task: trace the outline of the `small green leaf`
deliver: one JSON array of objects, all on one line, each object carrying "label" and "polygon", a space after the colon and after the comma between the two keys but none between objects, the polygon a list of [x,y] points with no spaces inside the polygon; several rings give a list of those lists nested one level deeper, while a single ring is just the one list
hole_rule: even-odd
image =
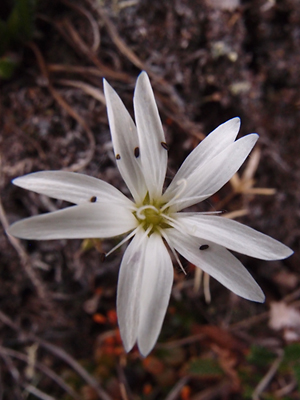
[{"label": "small green leaf", "polygon": [[289,362],[295,362],[300,360],[300,343],[292,343],[285,347],[284,352],[284,361]]},{"label": "small green leaf", "polygon": [[0,78],[5,79],[10,79],[11,77],[15,71],[18,65],[18,61],[8,56],[6,57],[4,57],[0,58]]},{"label": "small green leaf", "polygon": [[300,364],[299,362],[297,363],[293,366],[293,369],[294,375],[298,385],[298,389],[300,389]]},{"label": "small green leaf", "polygon": [[248,362],[258,367],[266,367],[272,363],[276,357],[275,354],[270,351],[264,347],[258,346],[253,346],[247,358]]},{"label": "small green leaf", "polygon": [[34,29],[34,13],[36,5],[36,0],[16,0],[15,5],[7,21],[7,27],[11,37],[15,41],[19,41],[23,42],[27,40],[31,39]]},{"label": "small green leaf", "polygon": [[207,358],[199,358],[191,360],[187,367],[187,372],[192,375],[196,375],[202,378],[216,377],[217,376],[218,377],[223,375],[223,371],[216,360]]}]

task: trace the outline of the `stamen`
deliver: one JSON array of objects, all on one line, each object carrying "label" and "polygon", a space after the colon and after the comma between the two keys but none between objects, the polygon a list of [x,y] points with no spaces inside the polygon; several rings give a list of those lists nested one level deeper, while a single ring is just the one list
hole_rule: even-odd
[{"label": "stamen", "polygon": [[144,210],[149,209],[151,209],[157,212],[158,212],[158,210],[155,206],[151,205],[146,205],[141,207],[136,211],[136,215],[138,219],[142,220],[146,219],[146,216],[143,214],[141,214]]},{"label": "stamen", "polygon": [[130,233],[120,242],[107,253],[106,254],[105,256],[107,257],[111,254],[117,249],[133,237],[137,232],[140,227],[138,227],[135,229]]},{"label": "stamen", "polygon": [[97,197],[96,196],[92,196],[90,199],[91,204],[92,203],[95,203],[97,201]]},{"label": "stamen", "polygon": [[208,273],[204,272],[203,283],[204,295],[206,303],[209,304],[211,301],[210,284],[210,275]]},{"label": "stamen", "polygon": [[169,225],[173,227],[175,229],[182,233],[186,234],[187,235],[193,235],[193,234],[187,227],[183,225],[177,220],[167,215],[163,214],[162,213],[162,217],[168,221]]},{"label": "stamen", "polygon": [[[144,239],[149,234],[153,227],[151,224],[147,230],[143,232],[142,237],[141,235],[140,240],[136,245],[137,248],[140,248],[140,244]],[[133,253],[129,259],[128,258],[128,263],[130,262],[136,253]],[[140,228],[139,226],[136,230],[140,229]]]},{"label": "stamen", "polygon": [[179,198],[186,188],[187,184],[187,180],[185,179],[181,179],[177,182],[177,186],[183,185],[182,186],[176,195],[167,203],[161,208],[161,211],[163,211],[167,208],[169,208],[169,207],[177,202],[176,200]]},{"label": "stamen", "polygon": [[197,292],[199,291],[201,285],[203,274],[203,270],[201,268],[197,267],[195,270],[194,283],[194,291]]},{"label": "stamen", "polygon": [[139,146],[138,148],[137,146],[134,150],[134,154],[136,158],[138,158],[140,154]]},{"label": "stamen", "polygon": [[116,154],[116,157],[115,155],[116,160],[120,160],[121,158],[120,154]]},{"label": "stamen", "polygon": [[161,146],[166,150],[169,150],[169,148],[166,142],[161,142]]},{"label": "stamen", "polygon": [[158,228],[159,231],[161,235],[166,241],[175,258],[175,259],[180,267],[184,274],[187,275],[187,274],[176,252],[175,248],[171,245],[169,240],[166,234],[163,229]]},{"label": "stamen", "polygon": [[106,253],[101,253],[100,256],[100,261],[103,262],[105,261],[106,257]]},{"label": "stamen", "polygon": [[193,204],[196,204],[201,202],[211,196],[211,195],[195,196],[187,197],[180,199],[177,200],[177,196],[178,198],[177,194],[175,197],[171,199],[168,203],[165,204],[164,209],[170,206],[171,204],[172,206],[188,201],[193,201]]},{"label": "stamen", "polygon": [[[218,215],[223,213],[223,211],[209,211],[205,212],[200,212],[196,214],[207,215],[216,215],[216,214]],[[183,218],[189,216],[195,216],[195,212],[180,212],[178,215],[179,218]]]}]

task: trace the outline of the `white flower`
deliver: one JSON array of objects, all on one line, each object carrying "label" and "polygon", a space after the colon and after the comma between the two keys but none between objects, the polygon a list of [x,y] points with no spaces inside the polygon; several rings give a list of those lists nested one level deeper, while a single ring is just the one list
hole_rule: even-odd
[{"label": "white flower", "polygon": [[184,162],[167,189],[163,193],[163,187],[167,166],[167,147],[162,126],[148,76],[142,71],[137,81],[134,98],[135,124],[119,97],[109,84],[104,80],[104,89],[107,102],[108,115],[117,166],[133,197],[129,199],[108,183],[82,174],[60,171],[37,172],[15,179],[13,184],[58,199],[66,200],[77,205],[62,210],[21,220],[10,227],[8,232],[16,237],[37,240],[71,238],[107,238],[127,234],[121,244],[132,238],[122,258],[118,282],[117,311],[121,335],[126,351],[130,351],[136,342],[141,353],[146,356],[156,343],[168,305],[173,281],[173,267],[168,247],[179,263],[178,253],[241,297],[258,302],[265,301],[263,292],[242,264],[227,249],[265,260],[276,260],[286,258],[292,254],[292,250],[275,240],[235,221],[214,215],[180,211],[209,197],[221,188],[241,166],[257,141],[259,135],[251,134],[235,141],[240,125],[240,118],[234,118],[219,126],[199,144]]}]

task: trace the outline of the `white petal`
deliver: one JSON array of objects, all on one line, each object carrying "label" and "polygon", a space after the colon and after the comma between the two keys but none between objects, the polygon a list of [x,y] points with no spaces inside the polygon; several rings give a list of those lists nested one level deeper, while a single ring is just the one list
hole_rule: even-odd
[{"label": "white petal", "polygon": [[163,200],[168,201],[174,197],[181,201],[176,207],[177,211],[190,206],[209,197],[220,189],[237,171],[241,166],[253,148],[258,138],[258,134],[250,134],[238,140],[231,144],[223,151],[204,165],[197,168],[189,176],[183,176],[182,181],[183,187],[179,186],[175,187],[171,184],[163,196]]},{"label": "white petal", "polygon": [[267,260],[279,260],[289,257],[293,252],[291,249],[278,241],[266,235],[240,223],[236,221],[221,217],[215,216],[196,214],[193,216],[185,216],[184,213],[178,213],[179,220],[185,227],[191,235],[214,242],[231,250],[260,259]]},{"label": "white petal", "polygon": [[[253,278],[237,258],[236,258],[227,250],[223,247],[207,240],[202,241],[197,238],[184,234],[174,229],[167,229],[166,232],[170,241],[176,250],[184,257],[193,264],[216,279],[222,284],[236,294],[246,299],[259,302],[263,302],[265,297],[262,291]],[[202,245],[209,245],[209,249],[203,250],[198,249]]]},{"label": "white petal", "polygon": [[177,183],[180,179],[185,178],[194,172],[198,168],[203,165],[210,160],[220,153],[227,147],[234,142],[239,131],[240,127],[240,120],[237,116],[220,125],[216,129],[206,136],[204,140],[200,142],[198,146],[190,153],[183,163],[173,179],[172,184],[176,188]]},{"label": "white petal", "polygon": [[148,76],[146,72],[142,72],[138,78],[135,90],[134,99],[134,104],[135,118],[138,132],[140,147],[140,153],[143,170],[144,175],[149,192],[151,198],[161,195],[167,167],[167,150],[161,145],[165,143],[165,137],[158,111],[154,96]]},{"label": "white petal", "polygon": [[88,238],[106,238],[120,235],[134,229],[137,225],[137,220],[129,210],[121,206],[114,204],[83,203],[81,205],[69,207],[65,209],[41,215],[28,218],[15,223],[8,229],[8,233],[19,238],[38,240]]},{"label": "white petal", "polygon": [[49,196],[50,197],[63,200],[77,204],[89,202],[92,197],[97,197],[96,201],[99,202],[115,203],[125,206],[131,204],[130,200],[126,197],[118,190],[106,182],[86,175],[72,172],[62,171],[40,171],[17,178],[13,180],[14,184],[25,189]]},{"label": "white petal", "polygon": [[138,336],[138,346],[141,353],[145,356],[151,351],[155,344],[159,335],[165,315],[169,301],[173,282],[173,268],[171,259],[167,249],[160,235],[153,233],[149,238],[145,252],[145,262],[142,287],[140,306],[140,312]]},{"label": "white petal", "polygon": [[104,78],[103,84],[105,96],[107,104],[108,117],[112,139],[117,165],[124,180],[136,201],[138,202],[143,200],[147,191],[141,165],[141,161],[140,156],[137,157],[139,149],[139,141],[136,127],[131,117],[120,98],[111,86],[110,86]]},{"label": "white petal", "polygon": [[132,240],[125,252],[122,261],[119,273],[117,295],[117,312],[120,331],[125,350],[128,352],[132,349],[137,339],[140,308],[140,300],[142,284],[143,273],[145,265],[145,250],[148,239],[148,236],[144,234],[145,232],[138,231],[136,235]]}]

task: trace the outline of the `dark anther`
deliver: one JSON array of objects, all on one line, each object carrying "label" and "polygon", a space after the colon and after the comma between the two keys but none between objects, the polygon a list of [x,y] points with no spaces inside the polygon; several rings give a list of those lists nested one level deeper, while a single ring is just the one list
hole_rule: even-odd
[{"label": "dark anther", "polygon": [[92,196],[90,199],[91,204],[92,203],[95,203],[97,201],[97,197],[96,196]]},{"label": "dark anther", "polygon": [[134,154],[136,158],[138,158],[140,154],[139,146],[138,148],[137,146],[134,150]]},{"label": "dark anther", "polygon": [[100,261],[103,262],[104,262],[106,258],[106,254],[105,253],[101,253],[100,256]]},{"label": "dark anther", "polygon": [[161,142],[162,147],[166,150],[169,150],[169,148],[166,142]]},{"label": "dark anther", "polygon": [[209,247],[209,245],[205,244],[203,246],[202,244],[199,248],[199,250],[207,250]]},{"label": "dark anther", "polygon": [[115,156],[116,160],[120,160],[121,158],[120,154],[118,154]]}]

